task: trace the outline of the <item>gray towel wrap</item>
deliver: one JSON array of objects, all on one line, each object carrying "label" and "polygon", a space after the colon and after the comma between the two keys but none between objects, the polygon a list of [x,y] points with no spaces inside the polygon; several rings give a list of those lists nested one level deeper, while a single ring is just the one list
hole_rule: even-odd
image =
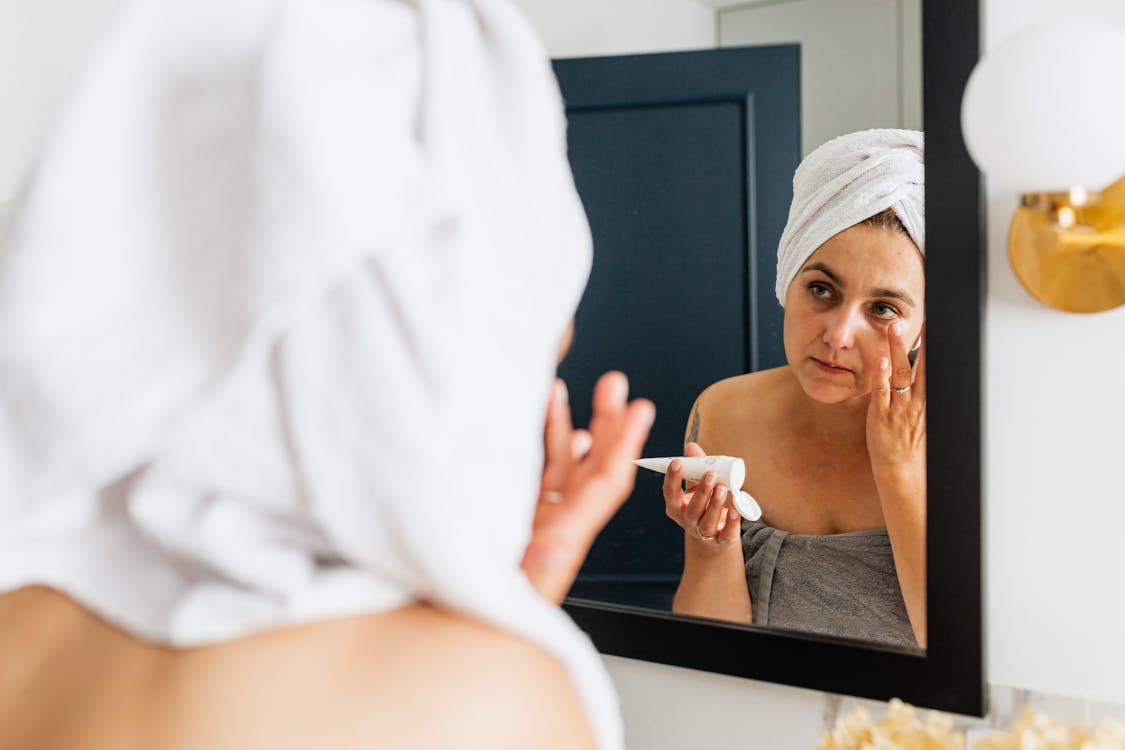
[{"label": "gray towel wrap", "polygon": [[828,535],[803,535],[775,529],[760,521],[744,522],[742,539],[747,583],[753,607],[754,624],[918,648],[906,611],[898,581],[887,529],[875,529]]}]

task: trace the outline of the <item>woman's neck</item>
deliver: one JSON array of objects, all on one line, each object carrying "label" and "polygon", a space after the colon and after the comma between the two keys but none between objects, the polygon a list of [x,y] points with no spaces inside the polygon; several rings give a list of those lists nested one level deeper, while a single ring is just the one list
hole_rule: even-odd
[{"label": "woman's neck", "polygon": [[818,442],[831,443],[841,447],[849,446],[866,449],[866,421],[870,398],[870,393],[840,402],[829,404],[817,401],[809,397],[794,377],[793,382],[793,393],[795,412],[802,415],[802,428],[808,432],[810,438]]}]

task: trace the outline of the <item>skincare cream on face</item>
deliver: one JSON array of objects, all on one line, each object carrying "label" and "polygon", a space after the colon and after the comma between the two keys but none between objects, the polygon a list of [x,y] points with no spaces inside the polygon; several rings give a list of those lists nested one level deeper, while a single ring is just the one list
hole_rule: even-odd
[{"label": "skincare cream on face", "polygon": [[757,521],[761,516],[761,509],[753,498],[747,493],[741,490],[745,477],[745,465],[742,459],[734,457],[717,455],[712,456],[644,458],[634,461],[638,466],[667,475],[672,460],[681,461],[684,477],[690,481],[699,481],[706,472],[712,471],[716,473],[719,482],[728,486],[732,492],[732,501],[740,515],[750,521]]}]

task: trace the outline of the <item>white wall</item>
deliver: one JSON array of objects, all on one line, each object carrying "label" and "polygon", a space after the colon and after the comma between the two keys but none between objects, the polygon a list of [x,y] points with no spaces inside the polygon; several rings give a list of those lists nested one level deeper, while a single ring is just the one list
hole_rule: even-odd
[{"label": "white wall", "polygon": [[[1125,704],[1125,597],[1120,576],[1125,568],[1125,400],[1125,308],[1094,316],[1067,315],[1038,305],[1017,285],[1004,257],[1006,226],[1016,196],[988,191],[989,286],[986,316],[986,501],[989,677],[993,682]],[[607,661],[620,689],[632,749],[640,750],[680,749],[736,741],[761,748],[807,750],[814,748],[827,703],[818,693],[610,657]],[[95,32],[107,19],[118,0],[4,0],[0,9],[0,201],[9,198],[18,173]],[[543,29],[553,55],[604,54],[714,46],[714,10],[692,0],[520,0],[531,18]],[[1052,13],[1084,11],[1125,24],[1125,4],[1118,0],[983,0],[987,46]]]},{"label": "white wall", "polygon": [[786,2],[743,5],[720,11],[718,18],[718,45],[733,46],[797,43],[801,45],[801,132],[803,156],[840,134],[872,128],[921,128],[921,0],[790,0]]},{"label": "white wall", "polygon": [[716,20],[714,10],[695,0],[514,0],[515,4],[521,7],[543,37],[553,56],[560,57],[637,53],[714,47],[716,42]]},{"label": "white wall", "polygon": [[[1125,381],[1125,308],[1090,316],[1067,315],[1036,304],[1016,281],[1006,261],[1006,224],[1016,200],[1014,194],[988,191],[989,290],[987,312],[986,443],[990,678],[995,681],[1125,703],[1125,545]],[[1063,13],[1086,13],[1125,26],[1125,4],[1119,0],[984,0],[985,44],[990,48],[1023,27]]]}]

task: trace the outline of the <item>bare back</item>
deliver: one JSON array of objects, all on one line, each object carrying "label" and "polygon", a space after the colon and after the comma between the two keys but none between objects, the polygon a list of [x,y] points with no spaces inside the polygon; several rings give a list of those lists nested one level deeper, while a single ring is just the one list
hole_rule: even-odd
[{"label": "bare back", "polygon": [[841,429],[830,431],[815,428],[816,420],[806,418],[808,401],[787,366],[726,379],[707,388],[696,401],[688,426],[687,439],[699,443],[708,454],[734,455],[746,461],[747,473],[744,488],[759,502],[766,522],[774,527],[798,534],[827,534],[886,527],[871,469],[863,430]]},{"label": "bare back", "polygon": [[214,646],[174,650],[143,643],[98,618],[63,595],[39,586],[0,594],[0,747],[100,750],[269,747],[273,750],[320,747],[339,748],[589,748],[593,741],[576,696],[560,665],[545,653],[518,638],[421,603],[393,611],[273,631]]}]

